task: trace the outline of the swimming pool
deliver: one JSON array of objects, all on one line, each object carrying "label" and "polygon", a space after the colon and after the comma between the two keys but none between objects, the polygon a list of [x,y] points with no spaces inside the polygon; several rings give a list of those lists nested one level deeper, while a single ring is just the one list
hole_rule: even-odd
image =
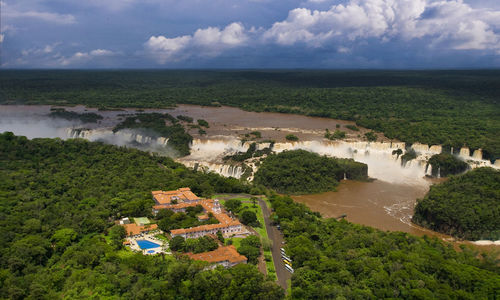
[{"label": "swimming pool", "polygon": [[161,245],[159,244],[154,243],[147,240],[136,240],[137,243],[141,249],[148,249],[161,247]]}]

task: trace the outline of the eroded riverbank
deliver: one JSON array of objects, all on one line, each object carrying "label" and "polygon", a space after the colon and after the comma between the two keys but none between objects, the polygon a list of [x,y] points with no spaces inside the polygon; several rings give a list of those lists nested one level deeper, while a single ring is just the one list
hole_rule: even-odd
[{"label": "eroded riverbank", "polygon": [[[418,227],[410,222],[416,200],[423,197],[433,182],[423,178],[430,173],[425,163],[429,156],[442,151],[441,146],[413,145],[420,155],[414,160],[402,165],[399,155],[391,153],[397,149],[405,149],[406,145],[397,141],[390,141],[379,134],[377,142],[368,143],[361,138],[367,130],[360,127],[358,132],[344,127],[354,122],[289,114],[248,112],[232,107],[205,107],[190,105],[181,105],[172,109],[153,109],[137,110],[132,108],[115,111],[101,111],[80,106],[65,109],[77,112],[94,112],[104,116],[103,120],[90,124],[51,119],[46,116],[50,111],[51,106],[0,106],[0,131],[12,131],[18,135],[24,135],[30,138],[41,137],[57,137],[64,138],[79,137],[91,140],[101,140],[114,144],[135,146],[140,145],[144,150],[160,151],[166,143],[165,138],[151,146],[152,140],[129,132],[114,134],[111,129],[127,115],[142,112],[153,112],[168,113],[174,116],[186,115],[196,119],[204,119],[210,124],[206,135],[199,135],[196,130],[190,131],[194,139],[191,146],[192,154],[178,161],[190,167],[206,166],[207,170],[214,171],[226,176],[240,177],[244,172],[243,166],[226,164],[222,159],[225,155],[246,150],[253,141],[241,142],[245,135],[253,131],[259,131],[262,137],[257,140],[262,147],[267,147],[266,140],[275,140],[274,151],[278,152],[287,150],[302,149],[326,155],[349,158],[368,164],[369,176],[378,180],[371,182],[345,181],[338,187],[338,191],[314,195],[292,197],[297,201],[304,203],[314,210],[327,217],[336,217],[345,213],[349,221],[370,226],[384,230],[403,231],[418,235],[433,235],[448,241],[449,237]],[[468,160],[476,166],[489,164],[479,157],[480,152],[471,153],[465,148],[460,153],[463,159]],[[337,128],[346,132],[346,139],[342,141],[329,141],[324,138],[325,129],[335,130]],[[289,142],[284,137],[292,132],[299,138],[299,142]],[[249,167],[256,169],[257,161]],[[83,127],[86,131],[77,131]],[[133,141],[133,145],[126,143]]]}]

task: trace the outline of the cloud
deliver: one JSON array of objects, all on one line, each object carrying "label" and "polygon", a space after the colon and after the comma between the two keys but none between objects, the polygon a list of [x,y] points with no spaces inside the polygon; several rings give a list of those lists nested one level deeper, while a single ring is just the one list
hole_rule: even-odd
[{"label": "cloud", "polygon": [[500,50],[499,30],[500,24],[500,11],[476,9],[461,1],[427,0],[351,0],[347,3],[331,6],[331,8],[323,11],[304,8],[298,8],[290,11],[286,20],[274,23],[263,35],[265,41],[288,46],[298,43],[304,43],[312,47],[319,47],[327,45],[341,45],[346,42],[365,40],[373,38],[383,41],[398,39],[404,40],[421,39],[427,38],[431,40],[430,46],[438,46],[458,50]]},{"label": "cloud", "polygon": [[24,19],[29,18],[41,20],[47,22],[59,24],[72,24],[76,23],[76,19],[73,15],[69,14],[60,14],[51,12],[32,10],[20,10],[4,2],[0,2],[0,6],[2,11],[2,16],[7,19]]},{"label": "cloud", "polygon": [[95,58],[114,56],[119,54],[110,50],[102,49],[96,49],[89,52],[75,52],[72,56],[68,57],[57,57],[57,63],[62,66],[67,67],[65,66],[81,65],[90,61]]},{"label": "cloud", "polygon": [[[333,5],[325,10],[312,10],[308,8],[297,8],[290,10],[286,19],[272,24],[267,30],[246,30],[241,23],[233,23],[222,29],[214,27],[196,30],[193,34],[168,38],[164,36],[151,36],[144,46],[146,50],[158,63],[177,62],[193,57],[215,57],[230,49],[251,44],[261,46],[277,45],[289,48],[297,44],[301,44],[309,48],[320,48],[331,49],[332,54],[353,54],[353,46],[366,47],[375,42],[379,45],[404,45],[411,41],[420,41],[419,47],[430,49],[463,50],[487,50],[500,51],[500,11],[474,8],[460,0],[349,0],[342,4]],[[320,3],[324,0],[308,0],[309,3]]]},{"label": "cloud", "polygon": [[87,1],[83,1],[79,4],[83,5],[92,6],[100,8],[103,8],[113,12],[118,12],[126,8],[128,8],[137,2],[139,1],[134,0],[104,0],[106,1],[98,0],[85,0]]},{"label": "cloud", "polygon": [[0,34],[0,43],[3,43],[5,35],[4,34]]},{"label": "cloud", "polygon": [[109,50],[103,49],[98,49],[90,51],[89,55],[92,56],[112,56],[116,54],[115,52]]},{"label": "cloud", "polygon": [[26,57],[43,56],[51,53],[62,43],[58,42],[57,43],[49,44],[43,47],[37,48],[38,47],[27,49],[25,49],[21,51],[21,55],[26,58]]},{"label": "cloud", "polygon": [[231,23],[223,29],[216,27],[211,27],[196,30],[193,35],[187,35],[171,38],[167,38],[164,36],[151,36],[144,46],[149,55],[151,56],[161,64],[168,62],[174,62],[186,59],[193,56],[209,57],[213,57],[228,49],[244,45],[249,38],[242,23]]}]

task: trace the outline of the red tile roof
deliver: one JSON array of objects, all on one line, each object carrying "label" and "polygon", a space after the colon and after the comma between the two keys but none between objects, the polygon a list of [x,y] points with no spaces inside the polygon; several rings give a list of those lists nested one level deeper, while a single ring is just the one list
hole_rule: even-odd
[{"label": "red tile roof", "polygon": [[[219,222],[219,224],[213,224],[203,225],[191,228],[171,230],[172,235],[176,235],[204,231],[216,230],[232,226],[242,225],[238,220],[234,220],[226,214],[221,212],[220,209],[216,209],[216,200],[212,199],[199,199],[195,194],[191,192],[189,188],[181,188],[176,191],[169,191],[165,192],[161,191],[153,191],[152,193],[156,200],[159,204],[152,207],[156,210],[163,209],[170,209],[175,211],[198,205],[202,205],[206,213],[212,213]],[[168,197],[174,193],[181,193],[184,195],[182,201],[189,198],[197,200],[193,202],[183,202],[176,204],[172,204],[168,202],[161,203],[158,199],[164,199],[160,197]],[[192,193],[192,196],[188,195]]]},{"label": "red tile roof", "polygon": [[186,253],[191,259],[198,260],[206,261],[212,263],[216,263],[226,261],[233,263],[243,263],[247,261],[246,257],[238,253],[234,245],[227,246],[221,246],[217,249],[213,251],[195,254],[191,253]]},{"label": "red tile roof", "polygon": [[152,191],[152,193],[153,197],[158,204],[170,204],[173,199],[171,198],[176,197],[181,201],[193,201],[201,199],[193,193],[190,189],[191,188],[179,188],[181,189],[170,191]]}]

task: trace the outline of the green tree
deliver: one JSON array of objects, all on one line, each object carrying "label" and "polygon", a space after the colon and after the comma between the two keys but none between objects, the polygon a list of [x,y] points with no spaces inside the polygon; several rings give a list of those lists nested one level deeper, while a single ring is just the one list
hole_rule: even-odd
[{"label": "green tree", "polygon": [[53,234],[51,239],[55,247],[56,251],[61,252],[62,252],[77,239],[77,232],[71,228],[63,228],[58,230]]},{"label": "green tree", "polygon": [[246,225],[252,225],[257,224],[257,217],[255,213],[255,212],[248,210],[244,210],[241,214],[241,222]]},{"label": "green tree", "polygon": [[224,243],[224,238],[222,233],[219,229],[219,231],[217,231],[217,237],[221,243]]},{"label": "green tree", "polygon": [[226,209],[234,213],[238,213],[242,205],[242,204],[241,200],[237,199],[230,199],[226,201],[225,200],[224,206]]},{"label": "green tree", "polygon": [[109,231],[109,235],[111,242],[112,247],[117,250],[122,248],[123,244],[122,243],[127,234],[125,229],[124,227],[119,225],[114,225],[116,226],[111,227]]},{"label": "green tree", "polygon": [[186,240],[181,236],[175,236],[170,240],[169,245],[170,249],[174,251],[182,251],[185,249],[186,245]]}]

